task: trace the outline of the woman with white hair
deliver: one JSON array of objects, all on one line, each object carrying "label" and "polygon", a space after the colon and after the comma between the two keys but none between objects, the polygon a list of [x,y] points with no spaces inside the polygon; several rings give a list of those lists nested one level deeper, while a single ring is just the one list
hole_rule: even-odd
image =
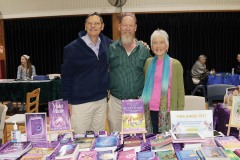
[{"label": "woman with white hair", "polygon": [[168,34],[163,30],[158,29],[153,32],[151,36],[151,49],[155,55],[155,56],[148,59],[145,64],[145,84],[144,89],[142,94],[142,98],[144,102],[145,108],[146,128],[149,133],[161,133],[170,130],[170,110],[183,110],[184,106],[184,94],[183,72],[183,68],[180,62],[176,59],[171,58],[168,54],[169,42],[168,38]]},{"label": "woman with white hair", "polygon": [[36,75],[36,71],[35,66],[31,64],[30,60],[30,56],[26,55],[22,55],[21,58],[21,65],[18,66],[17,77],[17,79],[21,79],[26,80],[31,79],[31,77]]}]

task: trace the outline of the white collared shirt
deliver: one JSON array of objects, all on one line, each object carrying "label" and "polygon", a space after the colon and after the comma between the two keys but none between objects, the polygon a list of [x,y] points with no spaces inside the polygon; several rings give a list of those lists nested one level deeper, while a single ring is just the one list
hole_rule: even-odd
[{"label": "white collared shirt", "polygon": [[89,36],[88,35],[87,33],[85,36],[81,37],[86,44],[93,50],[97,57],[98,57],[99,49],[101,41],[101,40],[98,36],[98,40],[96,44],[96,45],[91,41]]}]

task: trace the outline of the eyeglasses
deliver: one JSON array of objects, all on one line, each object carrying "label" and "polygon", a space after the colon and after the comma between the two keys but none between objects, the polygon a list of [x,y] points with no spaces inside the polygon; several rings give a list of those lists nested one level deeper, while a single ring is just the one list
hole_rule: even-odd
[{"label": "eyeglasses", "polygon": [[93,26],[92,25],[98,26],[102,24],[101,22],[87,22],[88,27],[89,26]]}]

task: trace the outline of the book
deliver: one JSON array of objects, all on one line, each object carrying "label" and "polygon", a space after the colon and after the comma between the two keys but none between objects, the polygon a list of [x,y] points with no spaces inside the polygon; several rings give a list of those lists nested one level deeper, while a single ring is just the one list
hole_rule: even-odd
[{"label": "book", "polygon": [[172,136],[170,135],[162,135],[164,134],[156,136],[156,138],[152,140],[150,140],[150,144],[152,148],[153,146],[159,148],[160,148],[169,144],[172,143]]},{"label": "book", "polygon": [[201,134],[197,133],[171,133],[173,141],[173,143],[191,143],[204,142],[204,138]]},{"label": "book", "polygon": [[66,101],[60,100],[56,100],[54,101],[48,102],[49,120],[49,130],[52,131],[56,131],[71,130],[70,119],[69,115],[68,102]]},{"label": "book", "polygon": [[229,160],[228,156],[226,154],[222,148],[220,147],[203,147],[202,146],[201,151],[206,160]]},{"label": "book", "polygon": [[97,154],[97,160],[115,160],[116,158],[116,156],[112,150],[108,150],[104,151],[98,151]]},{"label": "book", "polygon": [[160,160],[164,159],[162,160],[177,160],[177,158],[174,152],[174,150],[167,150],[165,151],[157,151],[156,154],[159,158]]},{"label": "book", "polygon": [[76,159],[79,152],[78,149],[78,144],[73,143],[71,144],[67,144],[62,146],[58,152],[55,158],[56,159],[64,159],[68,158],[69,159],[74,160]]},{"label": "book", "polygon": [[184,143],[184,147],[183,150],[190,150],[188,149],[195,150],[200,149],[202,145],[202,143]]},{"label": "book", "polygon": [[95,137],[95,135],[94,131],[86,131],[86,136],[89,137]]},{"label": "book", "polygon": [[105,131],[99,131],[98,134],[99,137],[103,137],[107,136],[107,132]]},{"label": "book", "polygon": [[144,109],[144,104],[143,100],[139,99],[130,99],[126,100],[122,100],[122,123],[123,127],[122,128],[122,132],[127,133],[139,133],[146,132],[145,122]]},{"label": "book", "polygon": [[56,141],[54,142],[45,142],[34,144],[32,148],[29,150],[27,154],[37,155],[41,155],[42,154],[47,156],[47,157],[51,155],[59,145],[60,143]]},{"label": "book", "polygon": [[232,100],[233,99],[230,115],[229,124],[235,126],[239,126],[240,124],[240,96],[233,96]]},{"label": "book", "polygon": [[90,150],[92,147],[94,143],[95,139],[94,137],[82,137],[78,138],[75,138],[75,141],[74,141],[77,145],[78,143],[79,151],[90,151]]},{"label": "book", "polygon": [[97,160],[97,151],[84,151],[80,152],[80,153],[77,160]]},{"label": "book", "polygon": [[231,160],[239,160],[240,158],[231,150],[225,150],[225,152],[229,158]]},{"label": "book", "polygon": [[30,150],[32,146],[31,142],[27,141],[29,142],[8,142],[5,144],[1,146],[0,151],[0,159],[5,159],[18,158]]},{"label": "book", "polygon": [[240,157],[240,149],[235,149],[234,152],[236,155]]},{"label": "book", "polygon": [[196,150],[180,150],[176,152],[176,157],[177,155],[178,160],[199,160],[200,158],[196,152],[194,151]]},{"label": "book", "polygon": [[155,157],[155,153],[151,151],[146,151],[142,152],[137,152],[137,160],[147,160],[151,158]]},{"label": "book", "polygon": [[224,137],[215,137],[214,139],[216,143],[216,144],[224,149],[229,149],[234,151],[236,149],[240,148],[240,141],[236,138],[233,136],[226,136]]},{"label": "book", "polygon": [[142,140],[140,138],[136,137],[130,137],[125,140],[124,141],[123,151],[130,150],[130,149],[134,149],[136,153],[137,152],[140,152],[141,150],[141,146]]},{"label": "book", "polygon": [[136,158],[136,153],[134,149],[130,149],[132,150],[123,151],[119,152],[119,155],[117,159],[120,160],[135,160]]},{"label": "book", "polygon": [[165,146],[159,146],[161,147],[155,146],[151,146],[151,151],[157,152],[158,151],[163,151],[170,150],[174,150],[172,143],[169,144]]},{"label": "book", "polygon": [[26,128],[26,137],[27,141],[31,141],[33,143],[46,142],[47,140],[47,128],[46,117],[46,113],[26,113],[25,116],[26,116],[26,120],[25,124]]},{"label": "book", "polygon": [[201,147],[216,147],[217,145],[214,139],[215,138],[205,138],[204,142],[202,144],[201,142]]},{"label": "book", "polygon": [[237,86],[233,87],[226,88],[226,93],[224,97],[224,103],[226,106],[230,106],[231,108],[233,100],[233,96],[238,96],[239,94],[239,87]]},{"label": "book", "polygon": [[46,158],[47,156],[43,154],[38,154],[40,155],[36,154],[27,154],[23,156],[22,157],[20,160],[46,160]]},{"label": "book", "polygon": [[107,136],[105,137],[97,137],[95,145],[95,150],[99,151],[106,150],[115,150],[117,148],[118,142],[118,138],[115,136]]}]

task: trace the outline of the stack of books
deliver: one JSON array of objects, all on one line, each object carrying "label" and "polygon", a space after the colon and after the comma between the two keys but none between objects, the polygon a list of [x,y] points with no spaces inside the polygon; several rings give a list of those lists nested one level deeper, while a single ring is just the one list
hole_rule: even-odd
[{"label": "stack of books", "polygon": [[8,142],[2,146],[0,152],[0,159],[16,159],[20,157],[24,154],[28,152],[32,147],[32,146],[31,142]]}]

